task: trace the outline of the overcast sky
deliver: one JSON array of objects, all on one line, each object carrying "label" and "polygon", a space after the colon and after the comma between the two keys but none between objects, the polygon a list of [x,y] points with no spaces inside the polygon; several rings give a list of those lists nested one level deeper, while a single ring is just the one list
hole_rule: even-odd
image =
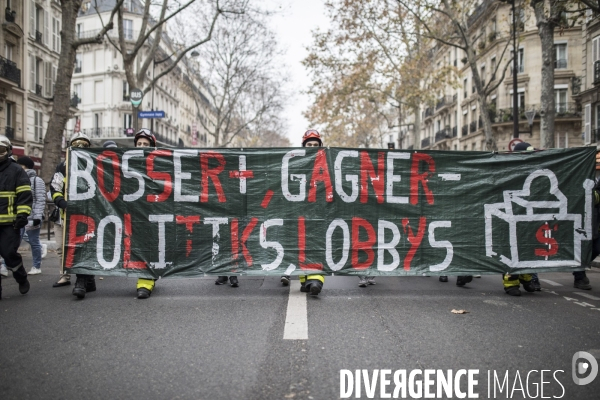
[{"label": "overcast sky", "polygon": [[308,75],[301,62],[307,55],[306,47],[311,43],[312,38],[311,31],[318,27],[322,30],[328,28],[328,19],[325,15],[324,0],[267,0],[263,5],[273,4],[268,9],[281,11],[271,18],[271,26],[278,36],[279,45],[286,51],[285,61],[291,74],[291,82],[289,88],[294,96],[289,99],[286,115],[289,128],[287,134],[293,146],[299,146],[301,142],[301,137],[305,130],[309,129],[308,122],[301,114],[308,108],[309,102],[308,96],[300,94],[308,89],[310,82]]}]

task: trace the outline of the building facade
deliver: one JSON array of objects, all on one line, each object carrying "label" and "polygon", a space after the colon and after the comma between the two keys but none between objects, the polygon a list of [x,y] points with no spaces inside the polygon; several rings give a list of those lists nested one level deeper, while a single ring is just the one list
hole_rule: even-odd
[{"label": "building facade", "polygon": [[[133,146],[134,122],[134,113],[141,111],[164,111],[164,118],[138,118],[138,128],[147,128],[153,131],[161,146],[182,147],[206,147],[211,145],[211,141],[207,134],[200,129],[199,118],[210,113],[210,104],[193,101],[204,89],[198,86],[198,80],[193,77],[190,62],[181,62],[167,74],[158,80],[152,88],[145,94],[139,107],[133,108],[129,96],[130,88],[126,78],[122,56],[109,41],[105,40],[103,44],[93,44],[82,46],[78,49],[74,74],[72,80],[73,92],[78,104],[74,119],[69,124],[67,131],[72,132],[77,128],[91,138],[94,145],[100,145],[107,140],[113,140],[124,146]],[[124,2],[123,28],[126,46],[132,46],[139,36],[142,23],[142,6],[136,0]],[[168,55],[174,54],[168,35],[163,34],[160,46],[147,72],[143,85],[148,85],[153,79],[171,66],[173,58]],[[95,8],[83,6],[77,21],[76,30],[78,37],[93,37],[101,31],[102,25]],[[114,0],[98,1],[101,17],[106,20],[114,6]],[[138,54],[134,69],[136,74],[144,58],[149,57],[150,40]],[[116,27],[107,34],[111,40],[118,41],[118,31]]]},{"label": "building facade", "polygon": [[27,137],[26,133],[25,102],[26,98],[24,76],[23,72],[25,63],[25,46],[27,28],[25,26],[26,5],[23,1],[13,0],[2,0],[0,4],[4,12],[0,38],[2,55],[0,57],[0,118],[1,134],[6,135],[12,143],[16,155],[24,154]]},{"label": "building facade", "polygon": [[[532,8],[527,7],[518,13],[516,27],[519,34],[517,45],[518,116],[513,115],[513,81],[511,57],[513,49],[512,43],[506,44],[511,39],[512,25],[511,5],[500,2],[481,1],[468,17],[469,34],[475,43],[478,71],[484,84],[500,84],[488,96],[489,110],[480,110],[471,69],[462,50],[444,45],[438,46],[433,50],[432,63],[438,66],[455,66],[457,73],[457,82],[448,84],[435,103],[422,106],[421,129],[417,136],[417,143],[404,143],[403,147],[419,148],[423,149],[477,151],[486,149],[485,138],[481,116],[483,112],[489,113],[494,137],[499,151],[508,151],[510,142],[513,138],[513,118],[519,118],[519,137],[536,147],[540,146],[541,51],[541,45]],[[556,148],[582,146],[582,108],[579,100],[581,76],[582,31],[580,24],[555,33],[555,76],[554,91],[556,104],[555,143]],[[526,117],[529,112],[535,112],[531,126]]]}]

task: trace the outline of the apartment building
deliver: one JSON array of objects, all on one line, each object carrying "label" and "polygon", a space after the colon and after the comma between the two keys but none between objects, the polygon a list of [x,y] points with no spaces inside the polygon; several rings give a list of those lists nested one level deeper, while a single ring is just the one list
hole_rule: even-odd
[{"label": "apartment building", "polygon": [[[423,106],[421,130],[418,136],[418,142],[407,144],[412,148],[444,150],[485,150],[485,137],[481,116],[483,112],[489,113],[492,123],[492,130],[499,151],[506,151],[513,136],[513,118],[519,118],[519,137],[535,146],[540,145],[541,52],[541,46],[532,9],[527,7],[518,13],[516,28],[519,33],[517,54],[518,66],[517,78],[518,114],[513,116],[513,87],[512,64],[503,72],[510,59],[513,49],[511,42],[503,56],[503,51],[511,37],[512,22],[511,5],[500,2],[481,1],[468,17],[469,34],[476,44],[477,63],[481,78],[484,82],[501,83],[488,97],[489,109],[480,111],[471,69],[462,50],[439,44],[432,52],[432,65],[452,65],[458,69],[458,87],[449,84],[434,104]],[[555,88],[556,104],[555,145],[560,148],[582,145],[582,109],[579,101],[581,74],[582,34],[581,25],[555,32]],[[528,111],[535,111],[533,125],[529,125],[526,116]]]},{"label": "apartment building", "polygon": [[[77,127],[92,139],[93,144],[101,145],[105,141],[111,139],[124,146],[131,146],[133,141],[132,137],[134,133],[133,114],[139,111],[164,111],[165,118],[138,119],[138,128],[146,127],[153,130],[161,146],[182,147],[186,146],[197,147],[211,146],[212,139],[200,129],[199,118],[211,113],[210,104],[192,101],[204,89],[193,76],[189,64],[181,63],[164,76],[147,92],[138,108],[133,108],[129,95],[131,89],[126,79],[122,56],[106,39],[102,44],[85,45],[78,49],[72,84],[78,110],[75,114],[75,119],[69,122],[68,131],[72,132]],[[142,23],[142,5],[136,0],[124,1],[124,11],[123,26],[126,45],[132,45],[138,38]],[[79,37],[93,37],[103,28],[98,14],[91,2],[84,2],[77,21],[76,32]],[[154,55],[154,59],[146,74],[145,85],[172,65],[172,60],[169,55],[174,53],[171,42],[167,35],[163,34],[159,51]],[[98,1],[100,15],[106,22],[115,4],[114,0]],[[134,68],[139,69],[143,58],[148,56],[149,40],[146,48],[141,50]],[[118,31],[115,27],[108,35],[112,40],[118,40]]]},{"label": "apartment building", "polygon": [[4,10],[2,26],[0,33],[0,41],[2,45],[0,59],[0,118],[1,134],[6,135],[11,141],[16,155],[24,154],[27,137],[24,105],[25,107],[25,94],[23,77],[24,62],[25,58],[24,53],[27,29],[25,25],[26,18],[24,2],[16,0],[1,0],[0,4]]},{"label": "apartment building", "polygon": [[583,144],[590,145],[595,145],[600,148],[600,15],[595,15],[589,12],[582,26],[582,44],[581,70],[582,72],[580,81],[581,87],[581,91],[576,98],[581,102],[583,113],[581,122],[583,127],[582,132],[583,140]]},{"label": "apartment building", "polygon": [[23,80],[27,89],[25,93],[26,106],[25,111],[25,124],[26,154],[41,166],[41,160],[44,143],[43,143],[54,99],[54,85],[56,78],[58,62],[60,55],[61,40],[60,36],[61,26],[61,6],[59,0],[28,0],[21,2],[24,7],[27,28],[24,37],[26,63],[27,73],[23,75]]}]

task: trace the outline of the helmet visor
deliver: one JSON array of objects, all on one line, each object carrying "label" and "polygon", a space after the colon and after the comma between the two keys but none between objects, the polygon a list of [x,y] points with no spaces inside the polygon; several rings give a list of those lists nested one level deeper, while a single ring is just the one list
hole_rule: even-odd
[{"label": "helmet visor", "polygon": [[88,148],[89,146],[89,142],[83,139],[77,139],[71,142],[71,147],[82,148]]}]

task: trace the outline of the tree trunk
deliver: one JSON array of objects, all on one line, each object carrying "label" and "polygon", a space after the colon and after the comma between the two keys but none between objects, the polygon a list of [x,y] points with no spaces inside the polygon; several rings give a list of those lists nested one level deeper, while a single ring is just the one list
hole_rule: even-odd
[{"label": "tree trunk", "polygon": [[551,148],[555,147],[554,139],[556,106],[555,108],[554,79],[554,24],[552,21],[552,14],[548,19],[544,9],[544,1],[531,2],[535,12],[539,36],[541,40],[542,56],[542,70],[540,108],[541,123],[540,124],[540,147],[545,148]]},{"label": "tree trunk", "polygon": [[75,38],[75,31],[77,14],[81,6],[82,0],[62,0],[61,5],[62,11],[61,52],[58,66],[54,92],[54,99],[45,137],[44,142],[44,149],[42,157],[41,173],[41,177],[47,184],[52,179],[56,166],[60,162],[62,149],[61,146],[63,133],[67,122],[70,117],[71,81],[74,68],[76,49],[73,45]]}]

